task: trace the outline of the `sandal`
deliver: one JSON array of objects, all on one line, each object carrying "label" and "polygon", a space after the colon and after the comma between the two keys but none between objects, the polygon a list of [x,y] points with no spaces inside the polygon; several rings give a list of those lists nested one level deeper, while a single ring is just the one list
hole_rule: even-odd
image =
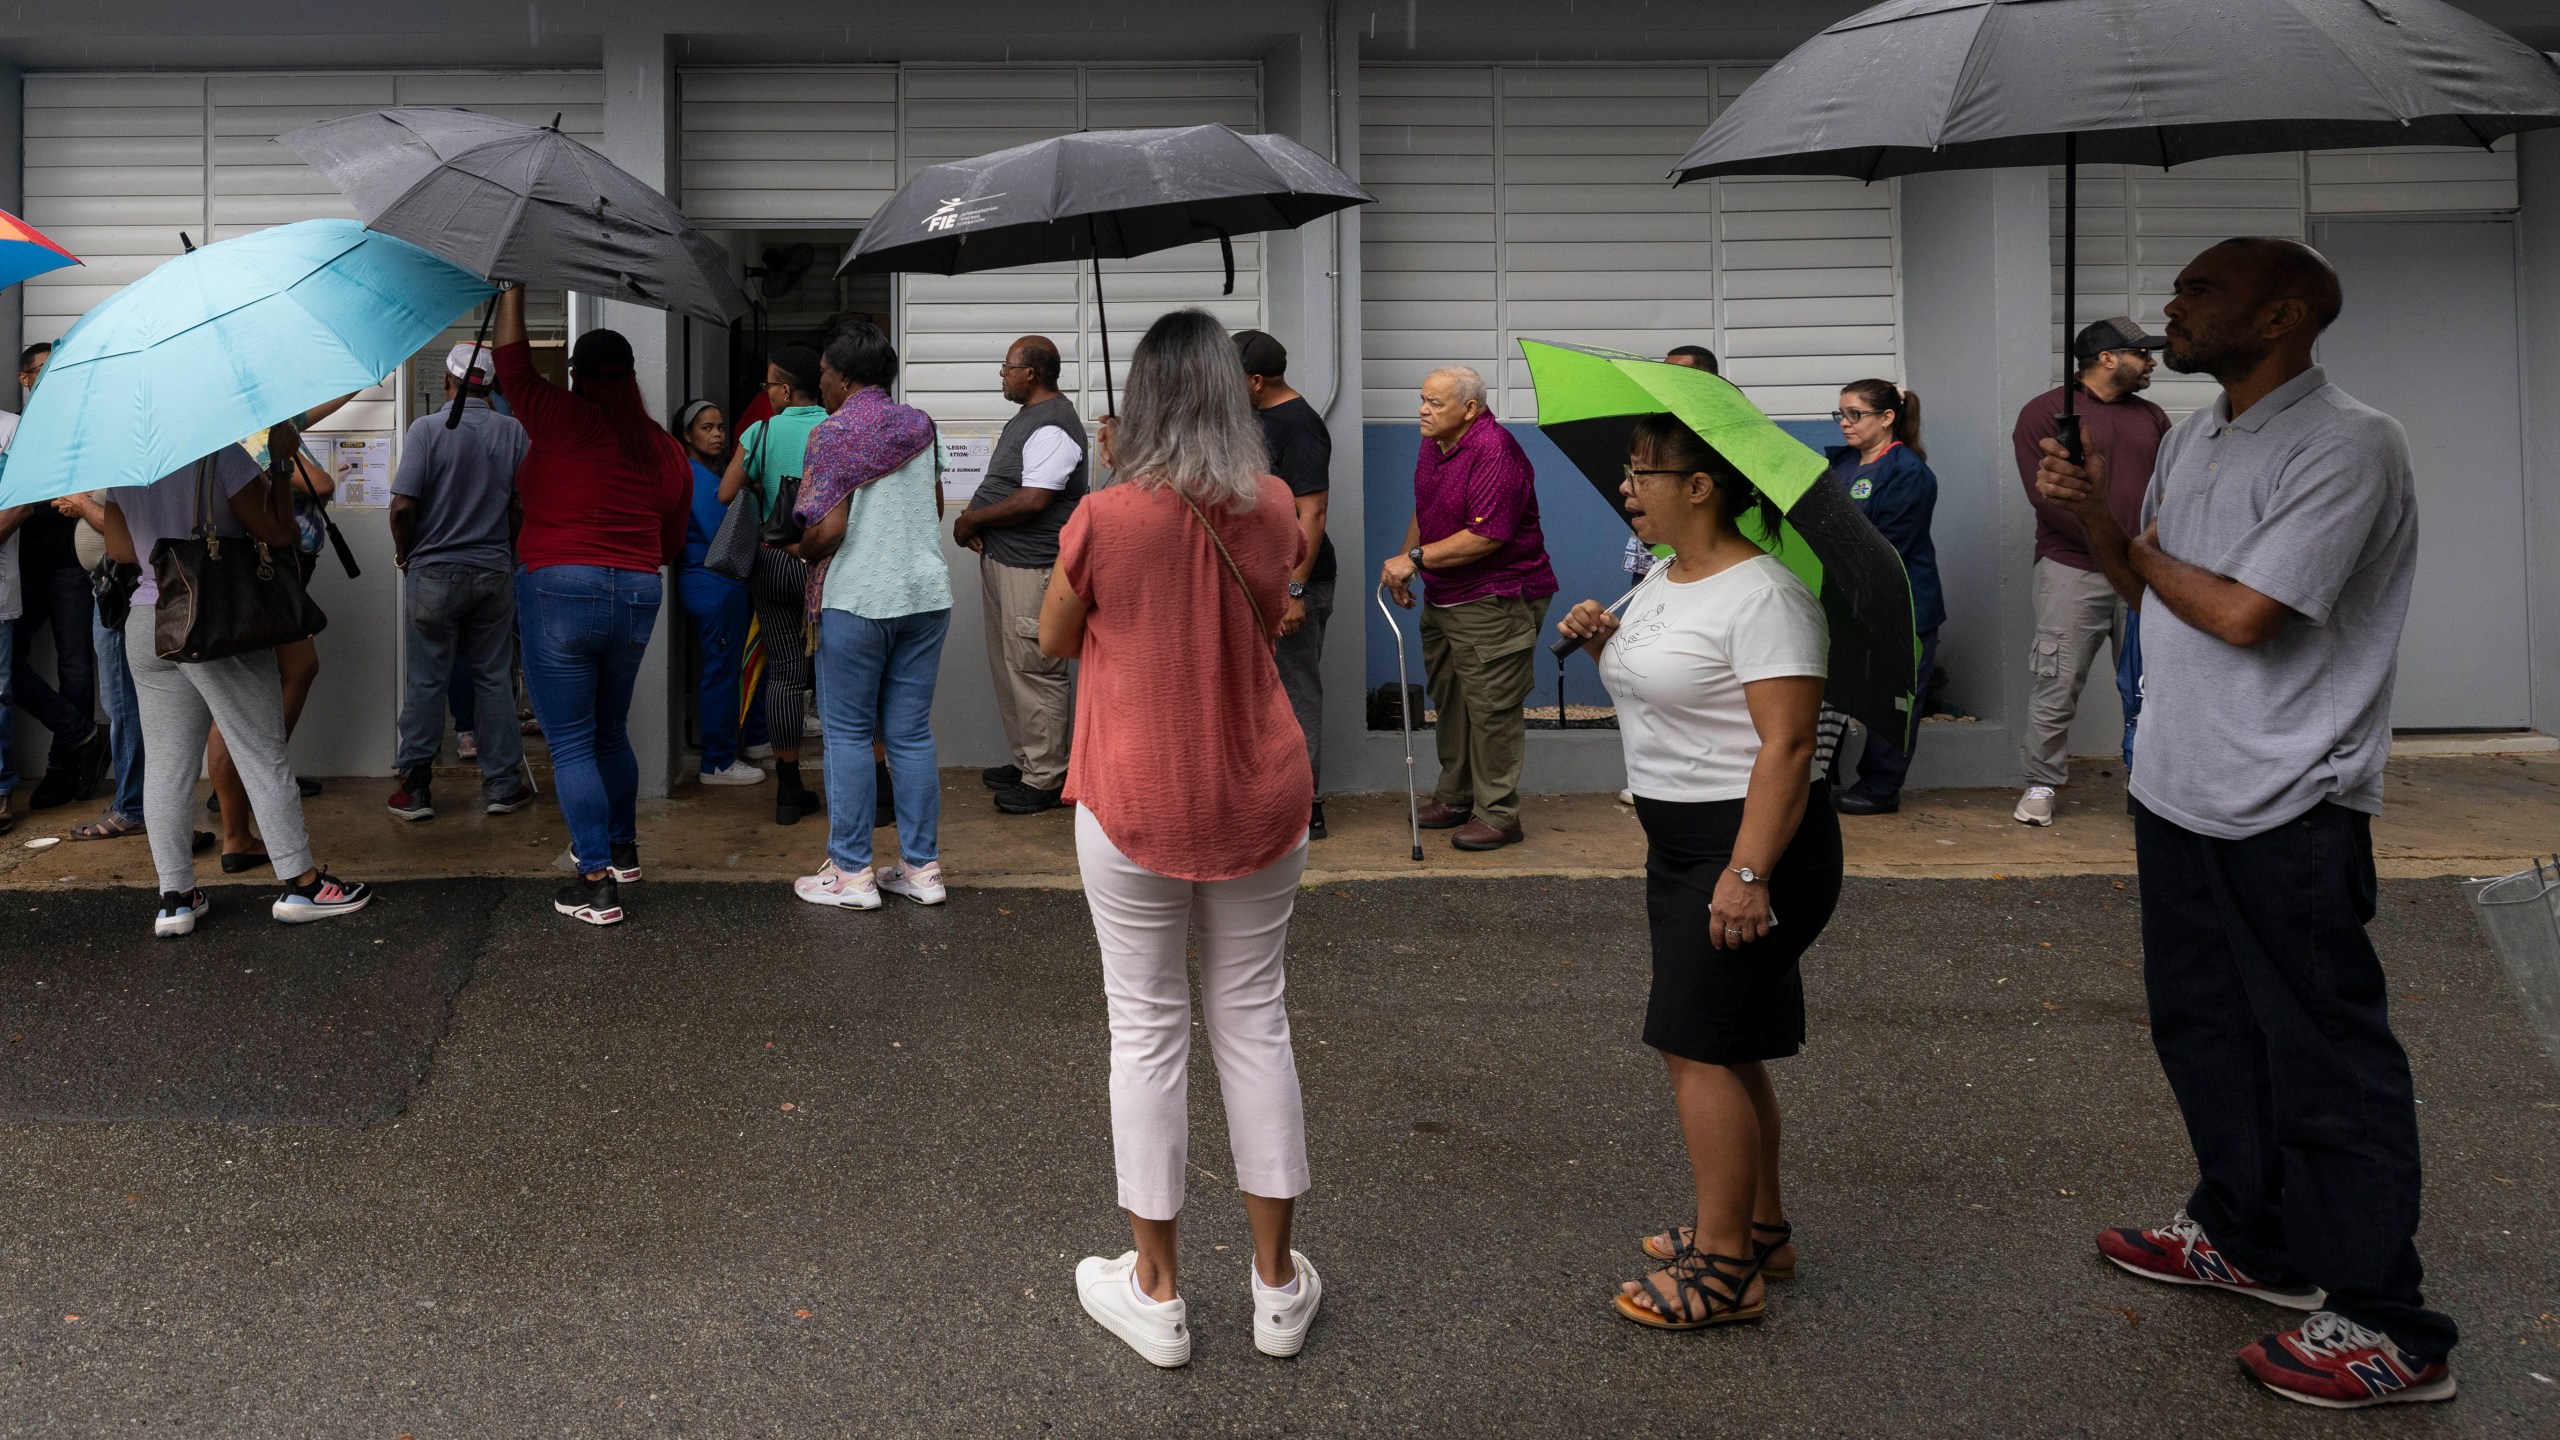
[{"label": "sandal", "polygon": [[69,839],[76,841],[93,841],[125,838],[145,834],[145,828],[141,823],[129,820],[120,815],[110,814],[95,820],[76,825],[69,831]]},{"label": "sandal", "polygon": [[[1796,1276],[1797,1265],[1791,1261],[1782,1268],[1767,1267],[1769,1256],[1791,1243],[1792,1225],[1785,1222],[1775,1224],[1753,1221],[1751,1227],[1755,1234],[1753,1241],[1754,1260],[1762,1263],[1761,1278],[1770,1281],[1790,1280]],[[1640,1249],[1649,1259],[1668,1265],[1680,1250],[1693,1242],[1693,1227],[1677,1225],[1666,1231],[1643,1237],[1638,1244]],[[1774,1237],[1763,1240],[1762,1235]]]},{"label": "sandal", "polygon": [[[1647,1305],[1623,1290],[1613,1298],[1613,1306],[1621,1316],[1653,1329],[1687,1331],[1723,1324],[1759,1320],[1765,1313],[1765,1299],[1745,1303],[1741,1298],[1758,1272],[1758,1261],[1703,1253],[1685,1244],[1672,1263],[1636,1282]],[[1673,1287],[1666,1291],[1663,1284],[1667,1277]],[[1692,1296],[1697,1304],[1692,1314]]]}]

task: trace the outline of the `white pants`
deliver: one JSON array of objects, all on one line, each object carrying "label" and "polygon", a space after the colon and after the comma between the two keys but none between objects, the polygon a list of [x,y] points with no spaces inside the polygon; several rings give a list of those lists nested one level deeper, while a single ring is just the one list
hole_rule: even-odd
[{"label": "white pants", "polygon": [[1185,932],[1197,926],[1203,1022],[1212,1048],[1228,1118],[1236,1182],[1249,1195],[1293,1199],[1309,1187],[1302,1103],[1284,1001],[1286,936],[1306,855],[1304,842],[1260,872],[1232,880],[1196,883],[1150,872],[1120,852],[1088,809],[1077,807],[1078,860],[1102,958],[1111,1031],[1111,1102],[1119,1203],[1138,1218],[1170,1221],[1181,1211],[1188,1160],[1187,1065],[1192,1029]]}]

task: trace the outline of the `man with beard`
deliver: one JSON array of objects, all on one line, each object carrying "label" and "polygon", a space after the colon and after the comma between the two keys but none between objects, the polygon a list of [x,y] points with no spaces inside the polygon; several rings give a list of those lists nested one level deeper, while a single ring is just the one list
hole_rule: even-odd
[{"label": "man with beard", "polygon": [[2400,424],[2344,395],[2311,360],[2315,341],[2343,308],[2338,276],[2317,252],[2295,241],[2254,238],[2216,244],[2182,270],[2166,313],[2170,367],[2216,378],[2223,397],[2179,423],[2162,444],[2138,535],[2112,512],[2105,452],[2074,466],[2058,442],[2044,441],[2039,488],[2076,517],[2103,572],[2140,612],[2147,688],[2132,774],[2150,1032],[2187,1127],[2201,1177],[2184,1208],[2164,1226],[2102,1231],[2100,1253],[2140,1277],[2225,1290],[2310,1314],[2300,1328],[2270,1335],[2241,1351],[2242,1366],[2276,1395],[2332,1409],[2452,1397],[2453,1322],[2424,1306],[2415,1234],[2421,1201],[2420,1156],[2409,1063],[2388,1022],[2385,974],[2365,930],[2378,898],[2369,824],[2381,803],[2395,662],[2413,576],[2418,531],[2409,450]]},{"label": "man with beard", "polygon": [[[2036,487],[2042,440],[2054,437],[2065,391],[2059,386],[2027,402],[2013,428],[2013,446],[2026,492],[2037,513],[2033,590],[2036,626],[2030,657],[2031,684],[2028,732],[2021,749],[2026,788],[2012,815],[2018,823],[2049,827],[2054,821],[2057,789],[2068,781],[2067,738],[2080,696],[2102,642],[2122,658],[2125,605],[2089,553],[2086,537],[2068,509],[2045,498]],[[2157,450],[2170,422],[2164,410],[2138,393],[2151,384],[2154,351],[2167,344],[2125,316],[2094,322],[2079,333],[2072,350],[2079,363],[2075,409],[2094,453],[2105,456],[2108,506],[2127,533],[2137,532]]]}]

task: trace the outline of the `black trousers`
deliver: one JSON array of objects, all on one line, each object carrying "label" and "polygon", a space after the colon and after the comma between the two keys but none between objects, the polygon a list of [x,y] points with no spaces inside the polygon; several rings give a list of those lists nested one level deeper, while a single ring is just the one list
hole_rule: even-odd
[{"label": "black trousers", "polygon": [[2136,804],[2146,989],[2155,1048],[2182,1112],[2201,1176],[2186,1209],[2221,1251],[2250,1277],[2270,1284],[2316,1284],[2329,1292],[2329,1308],[2387,1336],[2421,1365],[2444,1357],[2458,1338],[2452,1320],[2424,1307],[2415,1237],[2421,1212],[2420,1154],[2410,1066],[2389,1025],[2384,971],[2365,930],[2378,900],[2368,815],[2326,802],[2296,820],[2238,841],[2192,833]]}]

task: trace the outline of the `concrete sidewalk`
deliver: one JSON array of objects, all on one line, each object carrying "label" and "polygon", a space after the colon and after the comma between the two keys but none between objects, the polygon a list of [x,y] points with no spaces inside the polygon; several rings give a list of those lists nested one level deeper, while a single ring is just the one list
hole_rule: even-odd
[{"label": "concrete sidewalk", "polygon": [[[2135,867],[2120,766],[2081,759],[2052,829],[2016,825],[2012,790],[1911,791],[1900,814],[1843,821],[1851,874],[1915,879],[2130,873]],[[2408,756],[2391,761],[2386,811],[2374,827],[2379,869],[2389,879],[2505,873],[2560,847],[2560,752]],[[1335,796],[1326,803],[1332,836],[1312,847],[1309,883],[1406,878],[1533,876],[1599,878],[1640,875],[1645,845],[1632,811],[1606,795],[1532,796],[1524,811],[1528,842],[1483,856],[1456,852],[1444,833],[1424,832],[1424,862],[1412,862],[1403,795]],[[398,822],[384,811],[390,780],[337,779],[305,808],[321,862],[345,876],[376,883],[436,876],[542,876],[565,846],[565,826],[549,799],[516,815],[492,818],[479,812],[476,771],[461,768],[439,777],[445,810],[429,823]],[[689,782],[641,809],[641,844],[653,878],[777,882],[814,870],[824,856],[825,825],[818,816],[786,828],[771,823],[772,787],[708,789]],[[1000,887],[1074,886],[1077,882],[1070,812],[1018,817],[996,813],[974,770],[944,771],[943,855],[952,883]],[[0,845],[0,888],[153,884],[143,839],[26,848],[96,814],[94,804],[27,815]],[[207,880],[223,879],[209,860],[198,867]]]}]

